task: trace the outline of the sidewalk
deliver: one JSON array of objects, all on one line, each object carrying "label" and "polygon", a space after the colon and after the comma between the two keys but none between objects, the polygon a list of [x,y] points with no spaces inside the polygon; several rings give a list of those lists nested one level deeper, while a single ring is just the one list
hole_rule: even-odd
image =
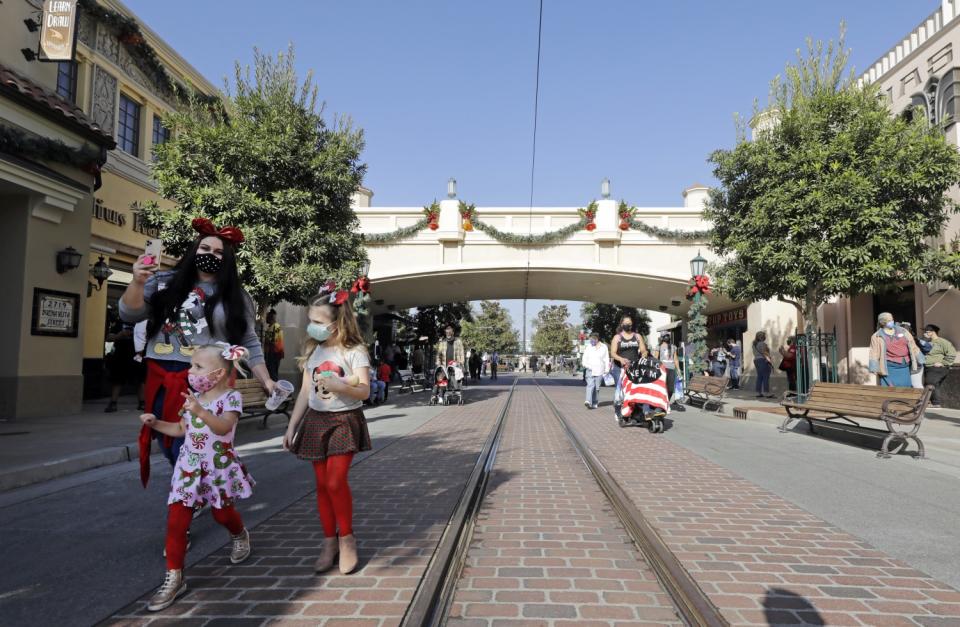
[{"label": "sidewalk", "polygon": [[[82,413],[65,416],[31,418],[17,421],[0,421],[0,492],[6,491],[104,466],[136,460],[139,456],[137,442],[140,424],[136,398],[129,396],[120,398],[119,409],[116,413],[104,413],[107,399],[84,403]],[[377,407],[396,408],[425,404],[427,398],[421,394],[399,395],[392,389],[389,402]],[[261,418],[243,420],[238,427],[239,432],[259,428]],[[277,413],[268,420],[268,428],[276,428],[285,425],[286,416]],[[153,453],[158,453],[155,445]]]},{"label": "sidewalk", "polygon": [[[582,405],[582,389],[558,387],[550,392],[575,429],[650,521],[675,555],[732,624],[784,624],[905,625],[943,626],[960,624],[960,593],[939,580],[890,556],[862,539],[859,534],[850,533],[692,451],[671,441],[672,435],[654,436],[641,429],[621,429],[609,415],[585,410]],[[822,460],[787,458],[790,448],[813,443],[812,439],[799,438],[782,446],[777,463],[788,468],[795,481],[810,482],[827,494],[852,475],[826,473],[836,486],[813,474]],[[890,484],[890,475],[907,475],[899,465],[882,466],[872,455],[857,456],[834,452],[835,457],[856,457],[860,475],[870,484],[875,479]],[[888,492],[887,519],[902,528],[893,490]],[[914,527],[906,532],[923,531],[924,515],[907,511]],[[709,421],[708,413],[673,414],[670,421],[689,422],[697,414]],[[941,538],[941,545],[928,547],[932,550],[946,550]],[[715,438],[713,448],[725,443]],[[739,420],[730,429],[745,426]]]}]

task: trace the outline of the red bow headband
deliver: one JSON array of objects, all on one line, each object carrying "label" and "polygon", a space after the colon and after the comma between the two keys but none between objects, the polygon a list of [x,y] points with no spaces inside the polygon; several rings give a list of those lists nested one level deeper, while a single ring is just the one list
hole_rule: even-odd
[{"label": "red bow headband", "polygon": [[244,242],[244,237],[242,232],[238,227],[228,226],[218,230],[211,220],[207,218],[195,218],[192,222],[192,228],[203,236],[215,236],[234,245],[240,244]]}]

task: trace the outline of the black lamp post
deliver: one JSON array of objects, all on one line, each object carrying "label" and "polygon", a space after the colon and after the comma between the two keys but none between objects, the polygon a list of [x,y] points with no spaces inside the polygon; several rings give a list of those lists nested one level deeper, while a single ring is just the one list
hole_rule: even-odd
[{"label": "black lamp post", "polygon": [[82,254],[73,248],[69,246],[65,249],[57,252],[56,257],[56,268],[58,273],[62,274],[68,271],[79,267],[82,258]]},{"label": "black lamp post", "polygon": [[699,287],[699,279],[705,275],[707,263],[698,250],[697,256],[690,261],[690,268],[693,279],[692,298],[692,305],[688,312],[688,337],[692,350],[692,355],[685,355],[685,362],[691,366],[694,373],[702,373],[706,368],[706,340],[707,336],[706,319],[703,312],[707,304],[706,299]]}]

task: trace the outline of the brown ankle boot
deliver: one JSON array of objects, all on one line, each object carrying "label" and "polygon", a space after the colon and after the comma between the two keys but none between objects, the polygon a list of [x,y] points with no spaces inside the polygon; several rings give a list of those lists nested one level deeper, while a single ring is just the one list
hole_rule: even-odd
[{"label": "brown ankle boot", "polygon": [[345,575],[351,573],[356,567],[358,563],[358,555],[356,537],[353,534],[339,538],[339,547],[340,551],[339,568],[341,573]]},{"label": "brown ankle boot", "polygon": [[339,539],[335,536],[323,539],[322,551],[320,556],[315,564],[315,573],[321,573],[325,572],[333,566],[339,551]]}]

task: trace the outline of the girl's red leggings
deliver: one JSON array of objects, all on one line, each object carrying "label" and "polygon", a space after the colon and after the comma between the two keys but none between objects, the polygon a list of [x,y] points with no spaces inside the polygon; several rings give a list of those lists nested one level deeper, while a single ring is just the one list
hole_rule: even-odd
[{"label": "girl's red leggings", "polygon": [[318,512],[323,528],[325,537],[336,537],[338,529],[341,537],[353,534],[352,526],[353,508],[351,491],[348,482],[348,474],[354,453],[332,455],[324,460],[314,461],[313,466],[316,479]]},{"label": "girl's red leggings", "polygon": [[[187,541],[187,534],[192,519],[194,507],[184,505],[181,501],[168,505],[168,519],[166,539],[166,561],[168,570],[183,570]],[[238,535],[243,531],[244,526],[240,515],[233,506],[222,508],[212,508],[212,513],[215,520],[226,528],[233,535]]]}]

